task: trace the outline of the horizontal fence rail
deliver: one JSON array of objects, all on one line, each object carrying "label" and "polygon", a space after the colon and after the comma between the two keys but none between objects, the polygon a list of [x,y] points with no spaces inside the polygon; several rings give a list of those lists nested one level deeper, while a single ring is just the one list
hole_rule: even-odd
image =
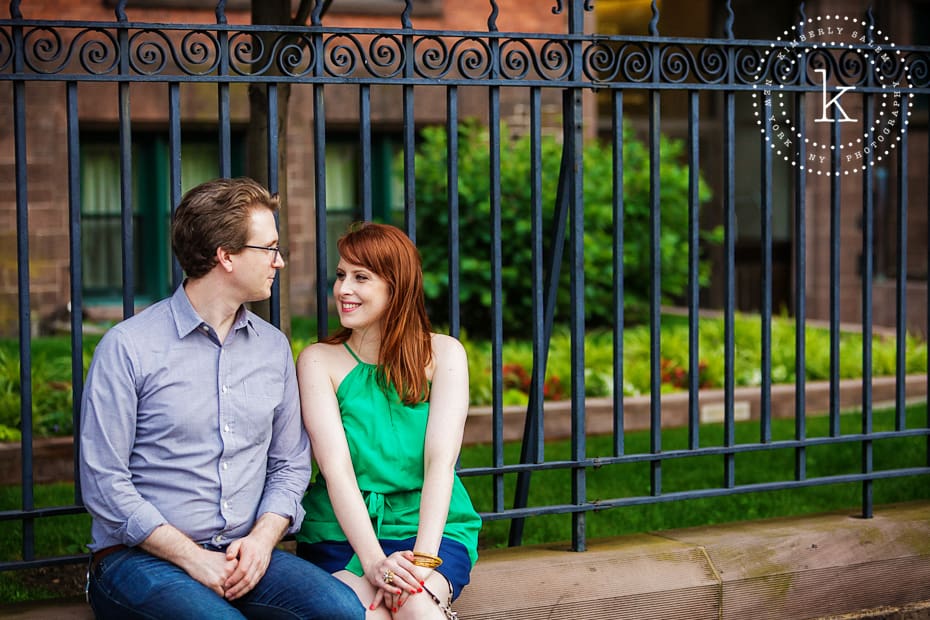
[{"label": "horizontal fence rail", "polygon": [[[872,41],[874,26],[869,15],[843,21],[867,34],[851,43],[735,39],[732,11],[724,24],[725,38],[660,37],[656,7],[648,36],[608,36],[585,32],[586,15],[597,8],[589,1],[540,3],[537,9],[563,16],[565,33],[498,32],[498,3],[489,1],[487,31],[414,29],[408,0],[398,29],[326,27],[320,2],[305,26],[229,25],[220,1],[215,25],[130,22],[120,1],[114,21],[25,20],[13,1],[10,19],[0,20],[0,83],[11,124],[16,196],[2,206],[15,222],[20,407],[22,424],[22,508],[0,512],[0,521],[21,524],[21,558],[0,560],[0,571],[82,561],[87,556],[38,557],[35,545],[39,520],[84,513],[77,481],[72,506],[36,507],[33,472],[33,295],[29,269],[39,260],[30,191],[49,180],[30,167],[30,132],[38,131],[28,95],[45,84],[60,84],[67,143],[61,154],[66,176],[73,424],[79,429],[84,355],[85,274],[82,152],[88,148],[81,103],[94,105],[88,86],[105,83],[117,111],[108,129],[119,171],[118,212],[107,214],[119,222],[122,316],[132,316],[139,301],[136,259],[146,253],[147,232],[137,230],[133,169],[144,165],[134,149],[151,118],[134,119],[133,88],[154,83],[165,89],[158,129],[166,135],[167,201],[176,206],[182,194],[182,150],[189,130],[182,103],[193,83],[213,85],[216,117],[208,132],[219,153],[215,175],[233,175],[235,85],[263,86],[257,101],[273,111],[298,89],[305,89],[312,113],[301,138],[317,156],[305,168],[315,209],[290,214],[287,226],[311,232],[298,277],[313,277],[318,336],[327,334],[331,247],[328,174],[336,164],[321,154],[345,132],[346,121],[331,124],[334,88],[348,88],[356,108],[350,141],[358,154],[358,191],[353,216],[367,220],[386,215],[376,213],[377,97],[391,97],[401,147],[391,155],[403,210],[396,221],[415,241],[443,238],[444,325],[456,337],[476,322],[486,328],[490,346],[489,463],[460,469],[461,477],[486,480],[492,489],[492,504],[481,508],[485,521],[511,520],[510,545],[522,544],[525,519],[570,513],[572,549],[585,550],[588,514],[631,506],[851,483],[862,485],[862,514],[872,516],[874,486],[887,479],[930,475],[930,419],[909,428],[906,415],[908,214],[929,209],[930,195],[910,190],[912,152],[930,150],[925,119],[920,131],[907,118],[930,105],[930,47]],[[670,206],[663,197],[662,155],[668,125],[678,126],[685,173],[682,236],[685,284],[675,300],[687,309],[689,369],[701,366],[700,318],[709,209],[721,230],[715,274],[722,292],[724,391],[722,430],[701,423],[699,372],[686,373],[688,445],[668,447],[663,434],[662,311],[667,300],[662,244]],[[893,213],[896,363],[895,429],[874,430],[871,338],[863,338],[861,428],[855,433],[841,432],[839,401],[842,287],[861,289],[861,332],[872,334],[876,252],[876,184],[891,185],[879,206]],[[760,328],[758,439],[747,443],[736,439],[737,206],[738,136],[750,132],[758,160],[758,246],[761,280],[753,283]],[[809,253],[814,228],[809,189],[825,184],[829,251],[830,435],[810,436],[807,426],[806,380]],[[782,207],[791,215],[791,314],[795,322],[794,438],[773,437],[773,368],[774,213]],[[592,287],[606,286],[613,348],[607,375],[613,387],[611,453],[589,453],[585,389],[592,366],[584,353]],[[631,453],[626,442],[624,343],[635,279],[648,280],[642,317],[649,327],[649,451]],[[506,305],[517,296],[527,297],[533,358],[518,462],[505,457],[504,343],[510,335]],[[882,150],[895,166],[890,182],[870,164],[852,169],[841,122],[830,122],[829,135],[809,129],[828,75],[833,89],[851,88],[863,118],[862,149]],[[570,458],[547,458],[546,377],[552,339],[561,326],[570,339]],[[472,116],[484,118],[488,211],[481,221],[466,218],[461,186],[466,133]],[[506,122],[515,98],[526,119],[528,204],[514,204],[502,173],[514,132]],[[598,131],[609,148],[609,215],[595,220],[586,193],[586,145]],[[649,467],[649,487],[636,496],[596,498],[590,493],[590,472],[638,464]],[[862,221],[859,277],[841,280],[844,189],[854,186],[862,202],[853,210]],[[663,488],[663,467],[704,457],[720,463],[720,485],[684,490]],[[479,321],[463,312],[466,264],[479,258],[463,249],[476,234],[484,240],[487,296]],[[418,160],[419,108],[425,101],[440,101],[445,142],[444,161]],[[872,451],[877,442],[918,437],[928,440],[925,460],[897,469],[877,469]],[[862,454],[859,471],[815,476],[807,472],[811,449],[856,444]],[[795,467],[768,481],[741,482],[737,458],[790,450]],[[278,115],[271,113],[263,137],[263,176],[272,192],[285,186],[278,153],[284,149]],[[444,179],[444,228],[420,225],[431,214],[418,190],[423,166],[435,166]],[[624,189],[632,174],[625,147],[635,139],[645,144],[647,209],[639,214]],[[563,504],[531,505],[532,474],[565,471],[571,487]],[[514,212],[519,211],[531,260],[519,291],[508,288]],[[610,246],[599,272],[588,267],[589,234],[601,229]],[[719,161],[712,205],[705,204],[706,164],[711,155]],[[275,284],[270,319],[280,326],[284,292]],[[165,280],[177,285],[183,277],[176,263],[165,262]],[[627,262],[631,246],[644,247],[637,273]],[[559,150],[559,164],[545,168],[552,135]],[[719,136],[719,152],[708,153],[708,136]],[[787,178],[787,195],[776,199],[779,183]],[[668,105],[683,102],[670,122]],[[840,121],[841,108],[831,106],[832,121]],[[599,98],[594,119],[590,96]],[[790,170],[777,178],[776,165]]]}]

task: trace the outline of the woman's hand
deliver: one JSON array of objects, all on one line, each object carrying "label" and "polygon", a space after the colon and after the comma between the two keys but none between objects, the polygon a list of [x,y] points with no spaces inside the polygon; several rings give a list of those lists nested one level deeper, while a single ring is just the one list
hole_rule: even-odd
[{"label": "woman's hand", "polygon": [[370,606],[372,610],[382,604],[392,612],[396,612],[406,601],[409,596],[422,591],[422,586],[426,576],[419,574],[424,570],[414,565],[413,561],[414,556],[412,551],[406,550],[393,553],[365,570],[365,575],[368,580],[376,589],[375,597]]}]

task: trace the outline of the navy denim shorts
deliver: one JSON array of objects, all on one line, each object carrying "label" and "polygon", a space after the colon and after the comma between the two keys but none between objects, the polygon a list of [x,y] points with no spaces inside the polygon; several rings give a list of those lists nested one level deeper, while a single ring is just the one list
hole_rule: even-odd
[{"label": "navy denim shorts", "polygon": [[[458,541],[443,537],[440,546],[438,554],[443,561],[442,565],[435,569],[447,579],[452,586],[453,600],[458,597],[463,587],[470,582],[471,561],[466,547]],[[329,572],[334,573],[345,569],[355,552],[347,541],[324,541],[317,543],[297,543],[297,554],[304,559],[309,561]],[[397,551],[413,550],[415,537],[402,540],[381,539],[379,541],[385,554],[389,555]]]}]

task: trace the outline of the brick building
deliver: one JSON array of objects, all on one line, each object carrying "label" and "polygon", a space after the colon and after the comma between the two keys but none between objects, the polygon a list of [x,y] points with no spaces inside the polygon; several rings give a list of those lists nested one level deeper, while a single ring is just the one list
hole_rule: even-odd
[{"label": "brick building", "polygon": [[[61,312],[70,298],[67,163],[66,87],[64,83],[31,81],[25,85],[25,101],[31,308],[35,325]],[[119,86],[113,81],[85,81],[77,85],[77,106],[80,123],[80,166],[84,303],[90,316],[117,318],[120,314]],[[169,91],[166,83],[133,83],[129,86],[135,226],[138,243],[134,265],[136,303],[143,304],[166,295],[170,288],[170,260],[167,245],[169,202],[166,159]],[[290,87],[286,143],[288,167],[280,172],[287,191],[287,241],[291,254],[287,292],[292,314],[311,315],[316,307],[314,257],[313,85],[296,83]],[[359,103],[356,85],[331,84],[325,87],[328,234],[333,235],[358,214],[358,145]],[[746,99],[737,108],[737,307],[750,311],[758,306],[759,257],[759,134]],[[927,310],[927,104],[925,96],[918,103],[909,131],[908,323],[914,330],[925,330]],[[179,87],[182,139],[182,180],[185,189],[218,173],[217,86],[192,82]],[[373,208],[383,218],[403,207],[403,195],[390,169],[401,148],[403,121],[400,87],[378,86],[371,89]],[[13,335],[17,326],[16,177],[13,122],[6,121],[0,129],[0,263],[0,334]],[[809,318],[828,317],[829,184],[823,176],[807,175],[807,292]],[[895,318],[894,167],[882,164],[876,176],[875,323],[891,325]],[[861,185],[844,180],[841,197],[841,320],[861,320]],[[793,308],[794,238],[791,204],[793,170],[775,163],[773,290],[775,310]],[[722,37],[728,13],[722,0],[663,0],[658,28],[661,36]],[[416,0],[412,17],[416,28],[486,32],[490,4],[445,0]],[[714,188],[714,200],[704,208],[709,226],[719,217],[722,171],[719,97],[705,92],[702,96],[701,154],[703,174]],[[794,2],[774,2],[760,8],[750,0],[733,1],[735,38],[773,39],[798,19]],[[324,18],[327,27],[398,28],[403,0],[335,0]],[[929,43],[930,3],[923,0],[885,1],[876,4],[875,16],[899,44]],[[585,29],[610,34],[648,34],[651,3],[637,0],[596,0]],[[130,22],[215,24],[214,1],[138,0],[126,8]],[[499,0],[499,31],[528,32],[566,32],[566,18],[551,11],[556,1]],[[113,22],[113,0],[74,2],[63,0],[25,0],[20,7],[24,18]],[[231,174],[245,173],[250,99],[245,85],[231,83],[229,90]],[[667,97],[662,104],[663,133],[685,135],[685,98]],[[501,89],[501,116],[512,129],[525,124],[525,93]],[[417,126],[445,122],[444,98],[417,95],[414,110]],[[864,14],[864,0],[819,0],[806,3],[806,14]],[[488,118],[487,90],[479,87],[460,89],[460,116]],[[585,132],[590,137],[610,130],[602,121],[604,100],[592,91],[585,95]],[[723,297],[720,249],[710,250],[717,271],[702,301],[706,307],[720,307]],[[640,92],[626,99],[627,116],[638,129],[645,129],[647,109]],[[225,9],[229,24],[245,23],[251,18],[245,1],[229,1]],[[13,88],[0,88],[2,117],[12,119]],[[544,108],[558,112],[559,93],[543,88]]]}]

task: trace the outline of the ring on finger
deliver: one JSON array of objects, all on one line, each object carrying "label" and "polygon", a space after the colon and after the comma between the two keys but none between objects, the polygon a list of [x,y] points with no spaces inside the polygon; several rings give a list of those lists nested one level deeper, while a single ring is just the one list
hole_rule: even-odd
[{"label": "ring on finger", "polygon": [[388,585],[392,585],[394,581],[395,573],[390,570],[385,570],[382,576],[384,582]]}]

